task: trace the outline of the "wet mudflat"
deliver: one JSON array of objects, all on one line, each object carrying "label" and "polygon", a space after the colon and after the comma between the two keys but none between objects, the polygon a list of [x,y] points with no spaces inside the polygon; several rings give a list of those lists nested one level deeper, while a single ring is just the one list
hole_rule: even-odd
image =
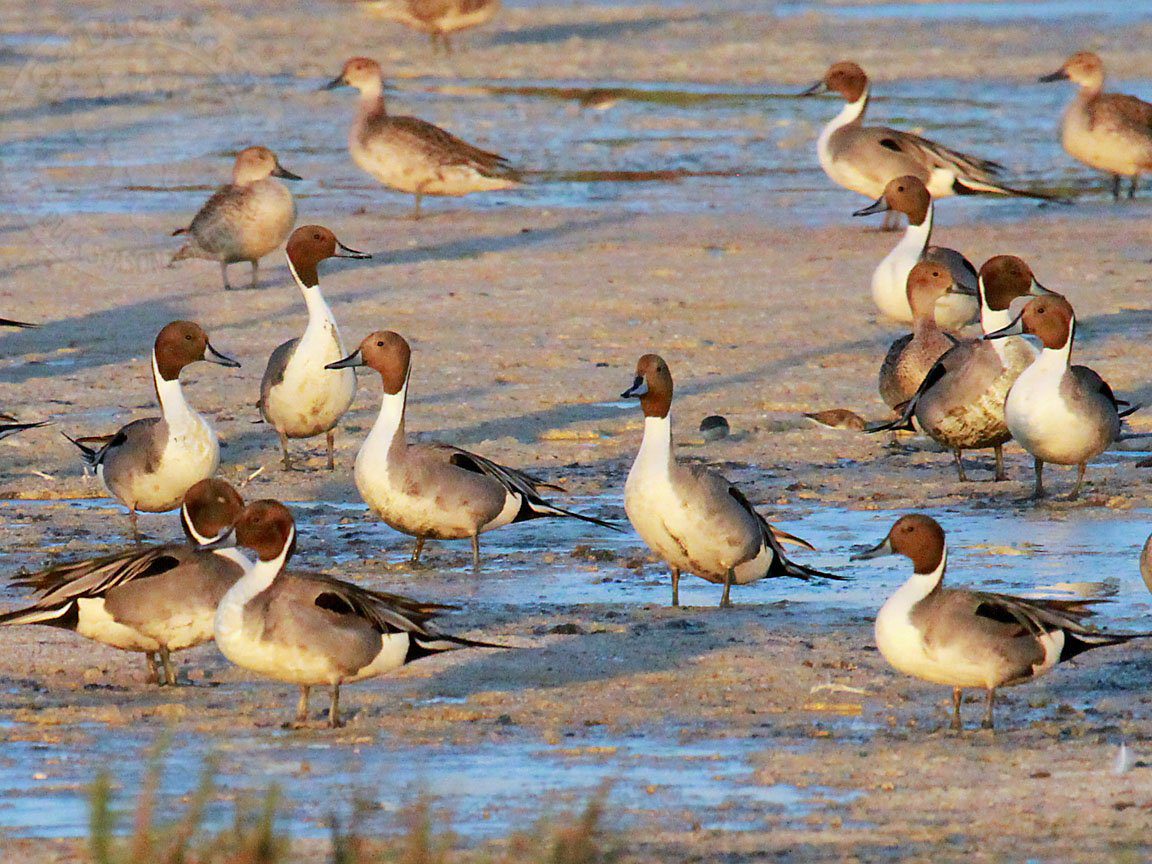
[{"label": "wet mudflat", "polygon": [[[1048,473],[1056,501],[1026,506],[1031,460],[1009,448],[1010,482],[992,484],[987,456],[971,456],[972,484],[957,484],[947,453],[808,425],[801,412],[841,406],[878,419],[875,368],[896,330],[874,320],[866,279],[894,240],[846,217],[864,201],[825,182],[811,144],[836,102],[792,98],[833,60],[853,56],[878,77],[873,116],[1004,162],[1019,181],[1081,196],[1075,208],[979,199],[941,203],[936,237],[979,261],[1001,251],[1024,255],[1049,287],[1068,293],[1080,314],[1076,353],[1133,400],[1148,402],[1148,199],[1113,207],[1100,179],[1063,156],[1053,134],[1069,90],[1033,81],[1086,44],[1131,61],[1111,74],[1118,89],[1152,94],[1151,26],[1134,4],[1093,19],[1083,4],[709,4],[507,4],[507,27],[473,35],[451,61],[428,58],[423,42],[341,5],[316,16],[307,53],[284,39],[294,6],[253,2],[227,10],[196,6],[129,22],[112,4],[61,10],[17,4],[0,33],[0,61],[17,83],[4,117],[1,313],[46,323],[40,331],[0,334],[0,409],[52,421],[69,434],[105,432],[152,410],[146,351],[158,327],[177,316],[198,319],[242,370],[190,369],[188,398],[212,417],[224,441],[222,473],[248,496],[290,500],[301,523],[300,566],[326,569],[370,586],[461,605],[448,621],[454,631],[516,645],[516,651],[458,652],[346,690],[347,729],[285,730],[295,694],[230,667],[211,646],[181,656],[184,687],[149,690],[140,659],[32,627],[0,634],[0,828],[6,849],[68,861],[53,840],[84,835],[86,783],[107,767],[130,797],[157,741],[169,735],[162,798],[177,803],[213,759],[219,783],[208,821],[227,822],[235,798],[281,783],[284,821],[296,838],[321,838],[328,815],[365,802],[370,833],[394,830],[406,803],[425,793],[443,805],[466,845],[530,825],[540,812],[576,810],[607,783],[611,816],[636,860],[1023,860],[1144,860],[1152,795],[1147,648],[1098,651],[1032,687],[1004,693],[998,732],[946,732],[948,692],[896,676],[871,647],[874,611],[907,571],[897,559],[849,565],[852,549],[879,540],[898,513],[922,508],[949,530],[951,580],[1022,594],[1097,593],[1104,627],[1148,630],[1150,601],[1135,564],[1149,527],[1145,452],[1110,452],[1093,465],[1083,501],[1065,503],[1069,471]],[[668,577],[636,538],[565,523],[535,523],[485,536],[485,573],[471,574],[467,544],[429,544],[426,567],[407,566],[408,542],[363,513],[349,466],[376,413],[379,383],[364,375],[330,475],[317,448],[301,443],[305,471],[282,473],[274,437],[251,408],[265,356],[304,324],[303,305],[279,258],[265,261],[263,290],[224,295],[210,263],[166,269],[170,237],[227,171],[232,151],[265,142],[298,174],[300,212],[376,258],[323,271],[323,286],[350,344],[378,326],[399,329],[415,346],[409,433],[452,441],[567,486],[572,507],[620,520],[622,484],[641,434],[637,409],[616,403],[639,353],[660,350],[678,379],[674,423],[682,456],[717,464],[781,525],[819,547],[796,558],[854,578],[831,586],[765,582],[735,590],[735,610],[715,610],[718,588],[686,578],[681,611],[668,609]],[[406,221],[407,199],[379,189],[348,162],[344,146],[352,96],[315,91],[354,52],[382,56],[394,71],[394,104],[511,155],[531,176],[526,190],[431,203],[427,220]],[[1,572],[100,553],[125,542],[126,518],[81,471],[69,444],[50,428],[0,442]],[[728,416],[734,435],[705,445],[694,430],[712,412]],[[174,519],[143,517],[153,539],[175,536]],[[606,111],[579,107],[593,89],[616,100]],[[1133,754],[1125,773],[1114,773],[1122,741]]]}]

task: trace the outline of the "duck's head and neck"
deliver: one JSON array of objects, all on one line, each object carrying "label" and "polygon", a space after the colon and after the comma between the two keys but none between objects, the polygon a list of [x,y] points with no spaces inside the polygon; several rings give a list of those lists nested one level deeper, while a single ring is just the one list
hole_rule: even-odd
[{"label": "duck's head and neck", "polygon": [[235,159],[232,178],[234,185],[248,185],[271,176],[291,180],[301,180],[301,177],[283,168],[274,152],[264,146],[253,146],[242,150]]},{"label": "duck's head and neck", "polygon": [[364,338],[357,349],[348,357],[327,365],[328,370],[366,366],[378,372],[382,380],[383,396],[380,413],[375,424],[364,445],[364,449],[380,446],[387,448],[394,446],[404,446],[404,420],[411,363],[411,347],[403,337],[392,331],[375,331]]},{"label": "duck's head and neck", "polygon": [[840,61],[830,66],[821,79],[799,95],[807,96],[830,92],[837,92],[847,103],[832,124],[836,128],[861,122],[864,116],[870,96],[869,80],[863,69],[856,63],[849,61]]},{"label": "duck's head and neck", "polygon": [[256,556],[255,562],[250,562],[242,579],[243,585],[241,592],[250,598],[267,588],[284,569],[294,552],[296,545],[296,531],[293,517],[287,507],[275,500],[266,499],[251,503],[245,508],[235,522],[235,539],[238,546],[252,551]]},{"label": "duck's head and neck", "polygon": [[1025,334],[1037,336],[1043,347],[1035,365],[1061,372],[1069,367],[1075,332],[1075,316],[1071,304],[1061,295],[1054,293],[1033,298],[1015,320],[1005,327],[986,335],[984,339],[996,339],[1008,336]]},{"label": "duck's head and neck", "polygon": [[239,363],[215,350],[210,343],[204,330],[196,323],[189,321],[174,321],[165,326],[157,336],[152,355],[152,366],[155,389],[165,419],[171,422],[178,417],[191,411],[184,398],[179,379],[181,370],[194,362],[204,361],[232,368],[240,367]]},{"label": "duck's head and neck", "polygon": [[661,356],[654,354],[645,354],[638,360],[633,385],[622,394],[620,398],[638,398],[645,417],[644,435],[638,460],[645,458],[669,459],[671,455],[671,436],[670,415],[674,386],[669,367]]},{"label": "duck's head and neck", "polygon": [[920,257],[930,242],[934,215],[934,209],[931,195],[924,183],[915,175],[903,175],[888,182],[882,195],[872,204],[854,212],[852,216],[864,216],[884,212],[893,211],[905,214],[908,219],[908,228],[896,249],[901,250],[906,248],[909,255]]},{"label": "duck's head and neck", "polygon": [[1082,96],[1089,98],[1102,92],[1105,80],[1104,64],[1098,55],[1087,50],[1072,55],[1058,70],[1040,78],[1040,82],[1048,82],[1070,80],[1079,86]]},{"label": "duck's head and neck", "polygon": [[938,300],[958,287],[949,269],[941,263],[926,260],[918,262],[909,273],[906,290],[909,304],[912,312],[914,333],[921,335],[938,329],[935,314],[936,304]]},{"label": "duck's head and neck", "polygon": [[1019,257],[1012,255],[998,255],[987,260],[979,270],[978,287],[981,304],[981,325],[985,334],[994,332],[1010,325],[1013,319],[1011,305],[1016,299],[1030,295],[1049,296],[1054,294],[1037,281],[1029,265]]},{"label": "duck's head and neck", "polygon": [[286,253],[292,274],[303,294],[311,317],[319,315],[331,320],[331,314],[320,293],[319,287],[318,268],[319,263],[332,258],[369,259],[371,255],[350,248],[339,241],[330,229],[317,225],[307,225],[296,229],[290,236],[286,245]]},{"label": "duck's head and neck", "polygon": [[941,584],[945,573],[947,558],[947,549],[944,531],[933,518],[920,514],[908,514],[898,519],[883,540],[871,549],[853,556],[853,560],[864,560],[891,555],[903,555],[912,561],[914,574],[909,582],[917,586],[917,593],[925,596]]},{"label": "duck's head and neck", "polygon": [[196,482],[185,494],[181,509],[181,524],[189,543],[197,547],[206,547],[226,543],[232,532],[235,523],[244,509],[244,501],[235,488],[226,481],[214,477]]},{"label": "duck's head and neck", "polygon": [[386,110],[383,92],[382,70],[378,62],[368,57],[353,57],[345,63],[339,75],[326,85],[323,89],[333,89],[344,86],[350,86],[358,90],[360,94],[361,112],[385,114]]}]

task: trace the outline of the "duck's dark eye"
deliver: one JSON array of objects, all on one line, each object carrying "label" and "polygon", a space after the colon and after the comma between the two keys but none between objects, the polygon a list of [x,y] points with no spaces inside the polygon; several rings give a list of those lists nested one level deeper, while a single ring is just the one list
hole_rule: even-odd
[{"label": "duck's dark eye", "polygon": [[318,233],[313,235],[313,239],[318,241],[322,240],[322,236]]},{"label": "duck's dark eye", "polygon": [[382,341],[378,341],[376,344],[377,347],[384,347],[384,342]]},{"label": "duck's dark eye", "polygon": [[194,337],[190,334],[186,334],[185,337],[186,341],[192,341]]}]

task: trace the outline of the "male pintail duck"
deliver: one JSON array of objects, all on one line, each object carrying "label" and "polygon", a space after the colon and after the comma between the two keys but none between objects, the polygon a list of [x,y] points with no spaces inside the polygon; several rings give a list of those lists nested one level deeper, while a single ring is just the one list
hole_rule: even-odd
[{"label": "male pintail duck", "polygon": [[348,582],[320,574],[290,574],[284,570],[296,547],[296,532],[293,517],[283,504],[268,499],[248,505],[235,524],[236,544],[256,553],[256,561],[244,560],[244,574],[222,598],[214,622],[216,643],[223,655],[237,665],[272,679],[299,685],[301,692],[296,719],[299,724],[307,721],[309,688],[324,685],[331,687],[329,726],[340,727],[339,694],[341,685],[385,674],[422,657],[463,647],[505,647],[442,634],[429,621],[446,607],[361,588]]},{"label": "male pintail duck", "polygon": [[1037,336],[1043,345],[1039,355],[1017,378],[1008,393],[1005,404],[1005,418],[1010,435],[1034,457],[1036,482],[1033,498],[1041,498],[1045,493],[1042,476],[1044,462],[1078,466],[1077,483],[1069,499],[1078,497],[1088,463],[1120,437],[1121,419],[1139,408],[1118,400],[1110,387],[1096,372],[1085,366],[1073,366],[1070,362],[1075,333],[1075,316],[1071,305],[1060,294],[1033,298],[1012,323],[983,337],[990,340],[1023,333]]},{"label": "male pintail duck", "polygon": [[938,325],[935,316],[939,298],[959,289],[948,267],[932,261],[921,261],[913,267],[907,277],[906,295],[913,314],[913,332],[893,341],[879,371],[878,386],[881,397],[890,408],[900,411],[907,401],[912,398],[929,371],[939,358],[956,345],[956,339],[943,331]]},{"label": "male pintail duck", "polygon": [[411,349],[404,337],[388,330],[370,333],[352,354],[326,368],[339,369],[366,366],[381,374],[384,396],[378,419],[360,449],[355,462],[355,481],[363,499],[391,528],[417,538],[411,561],[417,562],[426,539],[471,539],[474,569],[479,570],[479,534],[510,524],[545,517],[569,517],[618,531],[613,523],[558,507],[539,496],[539,487],[561,488],[451,445],[436,443],[408,443],[405,431],[405,415],[410,369]]},{"label": "male pintail duck", "polygon": [[368,5],[369,11],[387,19],[392,20],[429,35],[433,52],[441,45],[446,55],[453,53],[449,34],[489,23],[500,9],[500,0],[378,0]]},{"label": "male pintail duck", "polygon": [[1061,126],[1062,145],[1069,155],[1090,167],[1113,175],[1113,199],[1120,199],[1122,176],[1131,178],[1127,197],[1134,198],[1141,173],[1152,171],[1152,104],[1129,95],[1103,92],[1105,77],[1104,65],[1096,54],[1086,51],[1074,54],[1057,71],[1039,78],[1041,82],[1071,80],[1080,88],[1075,98],[1065,111]]},{"label": "male pintail duck", "polygon": [[959,252],[950,248],[930,245],[934,209],[931,195],[920,179],[906,174],[889,182],[880,198],[871,205],[855,212],[854,217],[883,212],[901,212],[908,216],[908,226],[901,240],[874,270],[871,280],[872,298],[883,315],[902,324],[914,321],[907,292],[908,275],[921,259],[936,262],[948,267],[959,289],[946,293],[936,303],[935,318],[940,327],[949,330],[957,330],[974,321],[979,311],[976,295],[977,272],[973,265]]},{"label": "male pintail duck", "polygon": [[186,228],[177,229],[172,235],[189,234],[191,239],[171,258],[171,263],[190,258],[220,261],[224,289],[232,290],[227,275],[228,264],[246,261],[251,263],[251,288],[257,288],[259,259],[274,251],[289,236],[296,219],[296,206],[291,191],[277,179],[301,180],[299,176],[283,168],[272,151],[261,146],[244,149],[236,157],[231,184],[222,187],[212,195]]},{"label": "male pintail duck", "polygon": [[4,318],[0,318],[0,326],[24,329],[28,329],[37,328],[39,325],[32,323],[25,322]]},{"label": "male pintail duck", "polygon": [[[962,450],[994,448],[996,480],[1005,480],[1002,445],[1012,438],[1005,417],[1005,399],[1017,377],[1036,359],[1036,350],[1022,337],[1015,336],[991,341],[976,339],[962,341],[943,355],[927,374],[898,421],[869,428],[871,432],[896,429],[913,430],[912,419],[933,439],[953,451],[960,481],[967,481],[962,461]],[[1022,296],[1053,294],[1038,283],[1030,267],[1017,256],[999,255],[986,261],[979,273],[979,293],[981,304],[981,325],[985,335],[999,330],[1012,322],[1011,303]]]},{"label": "male pintail duck", "polygon": [[[54,567],[13,579],[14,586],[32,589],[40,594],[34,605],[0,615],[0,625],[40,624],[71,630],[91,640],[123,650],[146,654],[150,682],[174,685],[177,679],[169,654],[202,644],[213,639],[213,623],[218,602],[244,571],[234,549],[208,547],[225,539],[245,505],[236,490],[225,481],[209,478],[190,487],[181,507],[181,520],[188,543],[159,545]],[[155,655],[159,657],[163,678],[159,677]]]},{"label": "male pintail duck", "polygon": [[1024,683],[1047,673],[1058,664],[1094,648],[1123,643],[1152,634],[1112,634],[1098,632],[1081,622],[1092,614],[1089,600],[1032,599],[942,586],[948,557],[944,531],[933,518],[913,513],[898,519],[884,540],[870,550],[852,557],[855,561],[895,554],[907,556],[913,563],[914,573],[882,606],[875,621],[875,636],[878,649],[892,667],[915,678],[953,687],[953,730],[962,730],[960,707],[963,688],[984,688],[989,696],[983,728],[993,729],[995,693],[998,688]]},{"label": "male pintail duck", "polygon": [[817,141],[818,158],[825,173],[838,185],[874,199],[882,195],[887,184],[896,177],[913,174],[924,183],[934,199],[957,194],[987,193],[1045,199],[1050,196],[1017,189],[999,183],[996,178],[1005,168],[998,163],[958,152],[916,135],[885,127],[865,126],[863,122],[870,95],[869,79],[861,67],[851,61],[833,63],[822,79],[801,94],[805,96],[834,91],[847,102],[840,113],[824,127]]},{"label": "male pintail duck", "polygon": [[353,401],[356,383],[354,370],[347,370],[335,374],[325,369],[326,364],[343,358],[346,354],[335,319],[320,290],[317,266],[320,262],[330,258],[368,259],[370,255],[353,250],[341,243],[329,229],[314,224],[296,229],[286,245],[289,268],[304,297],[309,317],[303,336],[283,343],[272,353],[262,379],[258,406],[263,417],[278,432],[285,469],[291,468],[288,440],[326,434],[329,471],[334,468],[334,436],[336,426]]},{"label": "male pintail duck", "polygon": [[4,413],[0,413],[0,440],[26,430],[50,425],[50,421],[30,422],[20,422],[14,417]]},{"label": "male pintail duck", "polygon": [[185,494],[193,484],[214,474],[219,464],[219,446],[216,434],[210,423],[186,402],[179,380],[180,371],[194,362],[203,361],[232,368],[241,365],[215,350],[200,325],[189,321],[175,321],[165,326],[157,336],[152,354],[152,376],[163,416],[136,420],[123,427],[98,448],[85,443],[83,439],[69,439],[80,449],[85,462],[95,468],[109,492],[129,509],[134,537],[139,540],[137,512],[164,512],[180,506]]},{"label": "male pintail duck", "polygon": [[385,185],[415,196],[414,218],[419,219],[423,195],[460,196],[474,192],[509,189],[519,185],[519,177],[503,156],[482,150],[419,118],[389,115],[386,110],[380,66],[374,59],[359,57],[347,60],[341,73],[324,88],[331,89],[347,85],[360,91],[359,107],[349,135],[349,149],[354,162],[363,170]]},{"label": "male pintail duck", "polygon": [[730,591],[732,584],[747,584],[761,579],[786,576],[806,580],[816,577],[843,579],[793,562],[785,557],[780,543],[783,538],[812,549],[805,541],[777,531],[763,518],[735,485],[707,467],[679,463],[673,454],[670,418],[674,382],[665,360],[654,354],[646,354],[639,359],[633,384],[621,398],[638,398],[645,417],[643,440],[625,485],[625,510],[638,535],[671,569],[673,607],[679,605],[679,580],[682,570],[724,587],[720,607],[731,606]]}]

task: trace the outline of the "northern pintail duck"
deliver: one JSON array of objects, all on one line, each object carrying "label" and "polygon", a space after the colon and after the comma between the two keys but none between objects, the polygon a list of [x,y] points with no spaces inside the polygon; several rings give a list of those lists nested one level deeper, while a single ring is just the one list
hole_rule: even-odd
[{"label": "northern pintail duck", "polygon": [[[225,538],[243,509],[243,501],[233,487],[223,480],[208,479],[191,486],[180,509],[187,544],[164,544],[59,566],[13,579],[15,586],[33,589],[41,595],[32,606],[0,615],[0,625],[40,624],[71,630],[89,639],[122,650],[145,653],[151,682],[174,685],[177,679],[169,654],[211,641],[216,608],[222,597],[242,574],[241,558],[228,548],[207,548]],[[157,654],[164,679],[157,674]]]},{"label": "northern pintail duck", "polygon": [[1109,634],[1094,630],[1081,622],[1092,614],[1089,600],[1026,599],[1007,595],[943,586],[948,553],[943,529],[932,517],[911,513],[898,519],[884,540],[870,550],[852,557],[855,561],[899,553],[913,561],[914,574],[884,603],[875,620],[875,637],[879,651],[894,669],[919,679],[953,687],[953,729],[962,730],[960,707],[963,688],[983,688],[988,696],[984,727],[992,729],[996,689],[1023,683],[1044,675],[1057,665],[1093,648],[1124,643],[1150,634]]},{"label": "northern pintail duck", "polygon": [[1113,198],[1120,198],[1122,176],[1131,177],[1128,198],[1134,197],[1141,173],[1152,171],[1152,104],[1130,95],[1103,92],[1105,77],[1104,65],[1096,54],[1086,51],[1074,54],[1056,71],[1038,79],[1042,82],[1070,80],[1079,86],[1079,92],[1064,113],[1061,128],[1062,144],[1067,153],[1087,166],[1113,174]]},{"label": "northern pintail duck", "polygon": [[933,198],[981,192],[1043,199],[1049,196],[1011,188],[998,182],[997,177],[1005,169],[999,163],[961,153],[919,136],[886,127],[865,126],[863,121],[870,97],[870,82],[863,69],[855,63],[846,61],[833,64],[822,79],[801,94],[807,96],[835,90],[847,104],[822,130],[817,141],[818,158],[825,173],[838,185],[874,199],[882,195],[887,184],[896,177],[915,175],[926,185]]},{"label": "northern pintail duck", "polygon": [[271,253],[289,236],[296,219],[296,205],[290,190],[276,178],[299,180],[299,176],[283,168],[274,153],[266,147],[256,146],[241,151],[236,157],[231,184],[222,187],[212,195],[186,228],[177,229],[172,235],[189,234],[191,239],[171,258],[171,263],[190,258],[220,261],[224,289],[232,290],[226,271],[229,264],[245,261],[251,262],[251,288],[257,288],[259,259]]},{"label": "northern pintail duck", "polygon": [[179,380],[180,372],[193,362],[204,361],[232,368],[241,365],[215,350],[200,325],[189,321],[175,321],[165,326],[156,338],[151,360],[153,382],[163,416],[139,419],[127,424],[97,448],[76,439],[69,439],[80,449],[86,463],[94,467],[110,493],[128,508],[134,536],[138,539],[137,512],[164,512],[178,507],[188,489],[198,481],[213,476],[219,464],[219,446],[217,436],[211,424],[186,402]]},{"label": "northern pintail duck", "polygon": [[500,465],[474,453],[443,443],[408,443],[405,431],[406,400],[410,373],[411,348],[402,336],[388,330],[370,333],[349,357],[328,365],[329,370],[366,366],[381,374],[384,399],[377,419],[355,460],[355,481],[363,499],[391,528],[417,538],[411,561],[418,561],[426,539],[471,539],[474,569],[480,569],[479,534],[510,524],[546,517],[569,517],[618,531],[613,523],[558,507],[541,497],[539,487],[561,489],[520,471]]},{"label": "northern pintail duck", "polygon": [[334,468],[334,436],[336,426],[353,401],[356,387],[355,372],[349,369],[334,374],[325,368],[327,364],[343,358],[346,354],[335,319],[320,290],[317,264],[332,257],[362,259],[372,257],[343,245],[329,229],[314,224],[295,229],[286,246],[289,268],[304,297],[309,317],[303,336],[283,343],[272,353],[262,379],[258,406],[263,417],[278,432],[285,468],[291,468],[288,440],[326,434],[329,471]]},{"label": "northern pintail duck", "polygon": [[1008,393],[1005,404],[1005,419],[1011,436],[1035,458],[1035,499],[1044,496],[1042,475],[1044,462],[1078,466],[1077,482],[1070,499],[1078,496],[1089,461],[1107,449],[1120,436],[1121,418],[1137,410],[1138,406],[1124,409],[1108,384],[1091,368],[1070,364],[1075,332],[1075,316],[1071,305],[1060,294],[1033,298],[1012,323],[983,337],[990,340],[1023,333],[1037,336],[1043,345],[1039,355],[1017,378]]},{"label": "northern pintail duck", "polygon": [[[991,340],[975,339],[962,341],[943,355],[927,374],[898,421],[869,429],[875,431],[901,428],[912,429],[912,419],[932,438],[953,452],[960,481],[967,481],[962,461],[962,450],[994,448],[996,480],[1006,480],[1002,447],[1011,437],[1005,417],[1005,401],[1009,390],[1019,376],[1036,358],[1036,350],[1020,336]],[[986,261],[979,273],[979,292],[981,303],[981,326],[986,335],[1008,326],[1012,320],[1011,303],[1019,297],[1052,294],[1037,282],[1030,267],[1017,256],[999,255]]]},{"label": "northern pintail duck", "polygon": [[307,720],[310,687],[326,685],[331,688],[329,726],[340,726],[339,699],[340,685],[385,674],[417,659],[462,647],[502,647],[440,633],[429,622],[443,607],[366,589],[323,574],[289,574],[284,570],[296,547],[296,532],[293,517],[284,505],[270,499],[249,504],[235,524],[236,544],[254,552],[258,559],[244,562],[244,574],[220,601],[214,624],[217,647],[232,663],[270,678],[298,685],[301,691],[296,719],[299,724]]},{"label": "northern pintail duck", "polygon": [[915,393],[933,365],[956,344],[956,340],[939,327],[935,317],[939,299],[958,289],[950,270],[946,266],[930,261],[921,261],[914,266],[907,277],[906,295],[913,314],[913,332],[898,339],[891,344],[879,372],[878,387],[881,397],[889,407],[899,410]]},{"label": "northern pintail duck", "polygon": [[805,541],[777,531],[758,513],[739,488],[714,471],[699,465],[680,464],[673,453],[670,415],[674,382],[665,360],[654,354],[646,354],[639,359],[633,384],[621,398],[638,398],[645,417],[643,441],[625,484],[625,511],[638,535],[671,568],[672,606],[679,606],[679,580],[682,570],[724,587],[720,607],[731,606],[730,591],[732,584],[746,584],[765,578],[786,576],[806,580],[816,577],[835,579],[843,578],[792,562],[782,553],[782,538],[812,549]]},{"label": "northern pintail duck", "polygon": [[976,294],[977,272],[973,265],[959,252],[950,248],[930,245],[934,212],[931,194],[919,179],[909,174],[889,181],[881,197],[871,205],[855,212],[854,217],[883,212],[899,212],[908,215],[908,225],[903,237],[875,269],[871,278],[872,299],[882,314],[896,322],[909,323],[914,320],[907,290],[909,273],[920,260],[936,262],[948,268],[958,286],[956,291],[947,292],[936,302],[935,317],[938,324],[948,330],[960,329],[976,319],[979,309]]},{"label": "northern pintail duck", "polygon": [[441,45],[447,55],[453,53],[449,34],[485,24],[492,20],[500,8],[500,0],[378,0],[368,7],[375,14],[400,23],[429,35],[433,52]]},{"label": "northern pintail duck", "polygon": [[519,185],[519,177],[504,157],[478,148],[434,125],[416,117],[391,115],[386,111],[380,65],[374,60],[357,56],[347,61],[342,71],[325,89],[349,85],[360,91],[359,107],[349,135],[349,148],[353,161],[363,170],[385,185],[415,196],[414,218],[419,218],[423,195],[460,196],[474,192],[509,189]]}]

